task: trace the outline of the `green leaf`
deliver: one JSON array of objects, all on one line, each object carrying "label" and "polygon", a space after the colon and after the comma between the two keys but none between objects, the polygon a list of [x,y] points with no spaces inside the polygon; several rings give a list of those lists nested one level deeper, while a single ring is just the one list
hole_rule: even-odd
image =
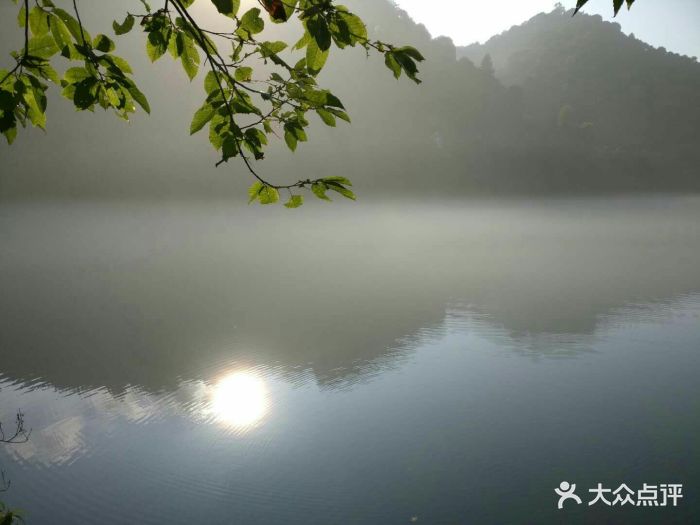
[{"label": "green leaf", "polygon": [[0,86],[1,87],[8,87],[13,83],[14,77],[10,75],[9,71],[3,68],[0,68],[0,80],[4,80]]},{"label": "green leaf", "polygon": [[2,132],[5,136],[8,143],[10,146],[14,141],[15,139],[17,134],[17,130],[16,125],[3,130]]},{"label": "green leaf", "polygon": [[418,69],[412,57],[407,52],[397,49],[392,52],[396,60],[400,65],[401,68],[406,74],[409,78],[418,84],[422,83],[416,76]]},{"label": "green leaf", "polygon": [[23,4],[20,9],[17,16],[17,21],[18,25],[20,28],[24,28],[26,24],[26,10],[24,4]]},{"label": "green leaf", "polygon": [[64,75],[64,78],[67,83],[72,84],[82,81],[92,76],[85,68],[81,67],[72,67],[67,70]]},{"label": "green leaf", "polygon": [[265,205],[273,204],[278,202],[280,198],[279,193],[277,189],[267,185],[263,185],[263,188],[259,191],[258,198],[260,204]]},{"label": "green leaf", "polygon": [[328,187],[324,183],[320,182],[314,182],[311,187],[312,191],[319,199],[327,201],[331,200],[326,194]]},{"label": "green leaf", "polygon": [[45,34],[41,36],[34,37],[29,40],[29,55],[46,59],[50,58],[59,51],[52,34]]},{"label": "green leaf", "polygon": [[46,123],[45,106],[46,108],[45,98],[41,92],[41,94],[37,93],[37,90],[31,89],[26,89],[22,95],[28,109],[28,115],[33,125],[44,129]]},{"label": "green leaf", "polygon": [[330,176],[332,177],[327,177],[322,179],[323,182],[328,183],[337,183],[343,185],[352,186],[352,184],[350,180],[344,177],[340,176]]},{"label": "green leaf", "polygon": [[[617,15],[623,4],[626,3],[628,9],[631,8],[635,1],[636,0],[613,0],[614,15]],[[578,0],[575,8],[574,15],[576,15],[588,2],[588,0]]]},{"label": "green leaf", "polygon": [[295,50],[300,50],[307,46],[308,44],[312,39],[312,38],[308,31],[305,31],[305,32],[301,38],[296,42],[292,49]]},{"label": "green leaf", "polygon": [[303,205],[303,196],[299,195],[291,195],[288,201],[284,206],[290,209],[293,209],[298,208]]},{"label": "green leaf", "polygon": [[411,46],[406,46],[394,49],[396,52],[403,53],[407,55],[413,59],[420,62],[425,60],[422,54],[415,48]]},{"label": "green leaf", "polygon": [[306,27],[309,33],[315,41],[318,47],[322,51],[326,51],[330,48],[331,42],[331,34],[326,19],[321,16],[314,16],[306,21]]},{"label": "green leaf", "polygon": [[287,17],[288,20],[294,13],[298,3],[299,3],[299,0],[287,0],[283,2],[284,4],[285,9]]},{"label": "green leaf", "polygon": [[[9,112],[13,111],[16,107],[16,103],[15,98],[13,93],[4,89],[0,89],[0,109],[4,112]],[[0,78],[6,74],[7,74],[7,70],[0,70]]]},{"label": "green leaf", "polygon": [[224,160],[228,160],[228,159],[237,155],[239,150],[238,143],[235,138],[231,135],[227,135],[222,142],[222,155]]},{"label": "green leaf", "polygon": [[223,141],[221,134],[222,129],[227,126],[227,121],[226,117],[218,113],[216,113],[210,122],[209,127],[209,140],[213,147],[217,150],[221,149]]},{"label": "green leaf", "polygon": [[396,79],[400,78],[402,70],[401,66],[391,51],[385,53],[385,65],[392,71],[394,76]]},{"label": "green leaf", "polygon": [[282,41],[267,41],[260,44],[261,54],[262,58],[266,58],[279,53],[283,51],[287,48],[287,44]]},{"label": "green leaf", "polygon": [[247,139],[257,144],[262,145],[266,145],[268,142],[264,132],[257,128],[253,127],[254,128],[249,128],[245,131],[245,135]]},{"label": "green leaf", "polygon": [[344,111],[332,108],[328,108],[329,113],[330,112],[338,118],[345,121],[351,124],[351,120],[348,114]]},{"label": "green leaf", "polygon": [[110,105],[116,108],[118,108],[121,104],[121,99],[118,94],[117,91],[110,87],[106,89],[106,94],[107,98],[109,101]]},{"label": "green leaf", "polygon": [[367,29],[363,21],[357,16],[353,14],[340,11],[338,14],[341,18],[348,26],[350,34],[356,41],[360,41],[362,43],[367,40],[368,36]]},{"label": "green leaf", "polygon": [[154,62],[160,58],[167,51],[169,38],[166,41],[165,35],[159,30],[155,30],[148,33],[147,44],[147,54],[151,61]]},{"label": "green leaf", "polygon": [[200,58],[199,53],[193,39],[189,36],[182,33],[178,33],[183,35],[183,40],[184,46],[180,57],[182,65],[190,80],[193,80],[197,73],[199,68]]},{"label": "green leaf", "polygon": [[240,82],[249,82],[252,78],[253,68],[245,66],[242,66],[235,69],[235,79]]},{"label": "green leaf", "polygon": [[98,34],[93,41],[93,47],[99,51],[107,53],[112,51],[115,49],[115,45],[113,41],[104,34]]},{"label": "green leaf", "polygon": [[584,7],[588,0],[577,0],[577,2],[575,10],[574,15],[583,7]]},{"label": "green leaf", "polygon": [[260,115],[261,113],[260,109],[255,106],[251,98],[247,93],[239,92],[235,98],[231,102],[231,106],[235,113],[250,114],[256,114]]},{"label": "green leaf", "polygon": [[128,88],[128,91],[136,102],[139,104],[146,113],[150,114],[150,106],[144,94],[132,83]]},{"label": "green leaf", "polygon": [[241,18],[239,26],[235,33],[244,39],[248,39],[253,35],[261,32],[264,28],[264,22],[260,15],[260,8],[252,8],[245,13]]},{"label": "green leaf", "polygon": [[321,108],[317,108],[316,111],[319,116],[326,125],[332,127],[336,127],[336,119],[334,115],[327,110]]},{"label": "green leaf", "polygon": [[214,115],[216,110],[210,104],[206,103],[195,112],[194,116],[190,125],[190,135],[191,135],[199,131],[211,120]]},{"label": "green leaf", "polygon": [[103,58],[112,64],[119,69],[122,73],[126,73],[128,74],[133,73],[132,69],[129,63],[123,58],[119,56],[113,55],[105,55]]},{"label": "green leaf", "polygon": [[285,132],[289,132],[299,141],[303,142],[307,141],[307,137],[306,133],[302,127],[300,121],[296,120],[288,122],[284,125]]},{"label": "green leaf", "polygon": [[325,91],[326,97],[326,105],[332,107],[343,109],[345,109],[343,103],[334,95],[329,91]]},{"label": "green leaf", "polygon": [[83,28],[81,33],[81,28],[79,23],[74,17],[64,10],[59,8],[54,8],[53,13],[58,16],[68,29],[76,42],[82,43],[83,35],[87,42],[91,41],[89,33]]},{"label": "green leaf", "polygon": [[35,36],[41,36],[47,34],[49,31],[48,18],[48,14],[37,6],[34,6],[29,13],[29,24],[31,32]]},{"label": "green leaf", "polygon": [[73,101],[76,107],[81,110],[85,110],[91,108],[94,104],[96,100],[96,96],[93,92],[92,88],[95,84],[95,79],[91,77],[73,85],[75,88],[73,92]]},{"label": "green leaf", "polygon": [[244,133],[243,145],[252,153],[253,153],[256,160],[264,159],[263,148],[267,143],[267,138],[264,133],[256,128],[250,128]]},{"label": "green leaf", "polygon": [[134,25],[135,19],[130,13],[120,25],[114,20],[112,26],[116,35],[122,35],[130,32]]},{"label": "green leaf", "polygon": [[297,139],[294,133],[289,129],[285,126],[285,136],[284,136],[286,144],[291,151],[295,151],[297,147]]},{"label": "green leaf", "polygon": [[211,0],[216,7],[219,13],[223,14],[232,18],[234,18],[238,11],[240,7],[240,0]]},{"label": "green leaf", "polygon": [[262,182],[257,181],[252,185],[250,187],[248,191],[249,199],[249,204],[257,200],[261,190],[262,190],[264,186]]},{"label": "green leaf", "polygon": [[279,201],[279,193],[277,189],[270,186],[259,181],[257,181],[248,189],[249,200],[249,204],[257,200],[264,205],[273,204]]},{"label": "green leaf", "polygon": [[70,32],[63,21],[56,15],[52,15],[49,20],[50,29],[55,42],[57,46],[62,52],[66,46],[72,45],[72,38]]},{"label": "green leaf", "polygon": [[168,49],[172,57],[176,59],[180,57],[184,49],[184,45],[183,36],[181,32],[172,32],[168,45]]},{"label": "green leaf", "polygon": [[58,75],[49,62],[39,58],[40,62],[34,61],[31,63],[25,63],[25,67],[33,72],[42,78],[50,81],[56,83],[60,82]]},{"label": "green leaf", "polygon": [[216,75],[213,71],[209,71],[206,75],[204,80],[204,84],[205,90],[207,94],[211,94],[212,92],[219,91],[219,86]]},{"label": "green leaf", "polygon": [[321,50],[317,43],[313,38],[308,44],[306,50],[306,59],[308,72],[313,76],[315,76],[321,71],[325,64],[329,54],[329,49]]},{"label": "green leaf", "polygon": [[340,184],[335,183],[331,182],[328,182],[328,178],[323,180],[327,182],[327,189],[334,191],[351,200],[356,200],[356,196],[352,191]]}]

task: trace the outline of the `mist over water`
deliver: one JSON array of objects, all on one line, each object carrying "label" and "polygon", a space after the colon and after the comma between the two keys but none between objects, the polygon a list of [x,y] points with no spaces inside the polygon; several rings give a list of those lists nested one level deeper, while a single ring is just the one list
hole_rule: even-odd
[{"label": "mist over water", "polygon": [[[478,315],[520,339],[564,335],[582,337],[594,333],[600,317],[629,304],[655,302],[696,292],[700,287],[697,268],[700,233],[696,199],[638,199],[460,202],[436,205],[405,202],[314,207],[293,215],[289,211],[236,206],[228,203],[154,205],[85,203],[81,204],[10,206],[3,209],[2,316],[13,321],[2,332],[3,346],[28,349],[6,357],[5,370],[42,380],[36,366],[62,365],[44,377],[55,384],[76,387],[88,380],[72,378],[83,372],[99,385],[141,384],[156,391],[175,377],[187,377],[187,367],[210,355],[230,354],[235,347],[291,368],[311,363],[319,378],[330,381],[353,365],[379,357],[398,340],[415,336],[424,328],[441,326],[448,310]],[[129,375],[112,379],[110,375],[125,372]]]},{"label": "mist over water", "polygon": [[[460,201],[436,204],[407,201],[310,207],[302,213],[218,203],[197,204],[39,203],[3,206],[0,231],[1,400],[3,421],[21,407],[33,429],[31,443],[1,451],[3,467],[13,473],[13,501],[32,509],[32,522],[122,523],[125,515],[144,523],[184,522],[197,516],[208,523],[328,523],[406,523],[413,515],[438,524],[473,515],[505,522],[535,505],[553,509],[550,492],[562,477],[595,480],[697,482],[697,457],[690,450],[697,429],[700,298],[700,207],[697,198],[659,198]],[[688,516],[694,500],[691,494],[672,515]],[[599,514],[580,511],[582,521]]]}]

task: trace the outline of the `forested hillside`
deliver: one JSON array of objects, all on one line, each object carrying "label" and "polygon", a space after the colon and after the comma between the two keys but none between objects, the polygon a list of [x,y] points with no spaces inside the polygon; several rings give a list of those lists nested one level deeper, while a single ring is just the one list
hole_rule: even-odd
[{"label": "forested hillside", "polygon": [[574,184],[635,189],[698,187],[697,167],[700,156],[700,67],[695,58],[677,55],[662,48],[653,48],[631,35],[624,35],[617,23],[604,22],[600,16],[578,15],[572,18],[571,13],[559,8],[548,14],[540,14],[524,24],[492,38],[483,45],[475,45],[458,49],[458,55],[477,63],[492,62],[498,80],[518,93],[522,118],[533,131],[527,138],[530,157],[523,155],[523,162],[536,169],[538,164],[551,176],[549,159],[557,159],[577,174]]},{"label": "forested hillside", "polygon": [[[417,89],[381,75],[382,64],[357,55],[344,56],[329,71],[329,81],[348,103],[354,118],[353,126],[328,139],[334,142],[333,151],[347,159],[345,169],[364,186],[377,186],[397,192],[416,190],[439,193],[559,193],[700,190],[697,166],[700,162],[700,65],[693,59],[657,49],[621,32],[620,25],[581,13],[574,17],[562,8],[541,14],[483,44],[457,49],[448,38],[431,39],[426,30],[388,2],[359,1],[350,4],[368,20],[378,21],[374,31],[389,41],[412,41],[429,59],[422,66],[423,84]],[[309,169],[319,169],[316,158],[309,157]],[[368,70],[359,81],[353,78],[354,72]]]}]

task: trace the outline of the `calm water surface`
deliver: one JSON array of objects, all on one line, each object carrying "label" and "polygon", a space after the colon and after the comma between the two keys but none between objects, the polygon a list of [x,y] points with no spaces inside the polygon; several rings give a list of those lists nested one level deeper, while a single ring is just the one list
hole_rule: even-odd
[{"label": "calm water surface", "polygon": [[[20,408],[33,432],[27,444],[0,448],[0,465],[13,483],[2,499],[26,510],[29,524],[209,523],[222,524],[692,523],[699,516],[700,462],[697,447],[700,419],[700,200],[691,197],[429,204],[405,203],[318,207],[292,212],[224,204],[13,204],[0,207],[0,416],[7,426]],[[677,508],[557,507],[553,490],[563,479],[576,483],[586,503],[590,487],[683,482],[684,496]]]}]

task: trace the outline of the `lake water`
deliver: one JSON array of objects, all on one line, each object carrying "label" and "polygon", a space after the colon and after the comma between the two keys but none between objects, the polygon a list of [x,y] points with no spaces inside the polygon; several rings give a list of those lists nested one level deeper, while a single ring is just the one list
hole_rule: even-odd
[{"label": "lake water", "polygon": [[[450,202],[312,206],[295,212],[225,203],[171,204],[59,203],[4,204],[0,211],[0,418],[8,427],[21,408],[32,431],[28,444],[0,447],[0,465],[13,483],[2,499],[26,511],[29,524],[243,524],[690,523],[698,519],[700,395],[700,199],[691,198]],[[588,490],[600,483],[613,490],[623,483],[636,490],[644,484],[682,483],[684,492],[676,507],[588,506]],[[557,510],[554,489],[563,479],[575,484],[585,503]]]}]

